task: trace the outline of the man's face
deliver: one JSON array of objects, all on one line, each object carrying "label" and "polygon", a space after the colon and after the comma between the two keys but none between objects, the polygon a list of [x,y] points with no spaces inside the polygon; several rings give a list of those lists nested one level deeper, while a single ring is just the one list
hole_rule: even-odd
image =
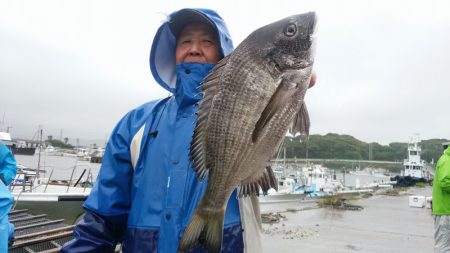
[{"label": "man's face", "polygon": [[215,64],[219,61],[221,56],[219,48],[219,43],[216,35],[212,28],[204,24],[199,23],[195,23],[186,26],[180,33],[177,40],[176,53],[176,64],[184,62],[189,62],[206,63]]}]

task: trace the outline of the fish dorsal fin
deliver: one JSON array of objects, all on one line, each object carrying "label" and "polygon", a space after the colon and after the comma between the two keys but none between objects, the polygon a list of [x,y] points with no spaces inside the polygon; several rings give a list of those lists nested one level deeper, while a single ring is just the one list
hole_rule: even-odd
[{"label": "fish dorsal fin", "polygon": [[252,140],[254,144],[258,139],[265,127],[276,114],[278,112],[284,107],[289,99],[296,90],[297,84],[287,79],[281,79],[274,94],[273,94],[261,115],[255,126],[255,128],[252,134]]},{"label": "fish dorsal fin", "polygon": [[196,171],[198,178],[201,180],[207,175],[208,171],[205,161],[206,137],[207,125],[209,116],[209,112],[212,105],[212,101],[214,97],[219,91],[220,79],[223,67],[227,64],[229,57],[225,57],[225,58],[218,62],[211,72],[206,76],[200,87],[201,91],[204,95],[202,99],[198,102],[199,109],[196,113],[198,117],[193,137],[191,144],[190,154],[190,158],[192,162],[194,171]]},{"label": "fish dorsal fin", "polygon": [[254,196],[259,196],[260,187],[264,195],[266,195],[269,189],[273,188],[278,191],[278,187],[276,178],[271,167],[267,166],[263,172],[259,177],[250,178],[249,180],[245,181],[244,181],[240,187],[238,194],[239,197]]},{"label": "fish dorsal fin", "polygon": [[290,128],[289,127],[289,131],[294,137],[298,133],[303,136],[308,136],[309,134],[310,124],[310,120],[308,111],[305,103],[304,101],[301,105],[299,110],[295,116]]}]

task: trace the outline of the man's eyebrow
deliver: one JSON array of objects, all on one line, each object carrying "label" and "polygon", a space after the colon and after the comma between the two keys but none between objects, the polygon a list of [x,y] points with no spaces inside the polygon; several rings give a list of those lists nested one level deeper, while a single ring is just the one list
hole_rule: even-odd
[{"label": "man's eyebrow", "polygon": [[205,32],[200,35],[202,37],[208,37],[206,38],[214,40],[218,41],[217,36],[214,34],[210,32]]}]

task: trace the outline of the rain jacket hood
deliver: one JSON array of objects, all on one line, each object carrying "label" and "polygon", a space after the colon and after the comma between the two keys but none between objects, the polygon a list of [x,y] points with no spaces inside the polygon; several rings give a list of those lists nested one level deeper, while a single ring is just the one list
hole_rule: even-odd
[{"label": "rain jacket hood", "polygon": [[450,157],[450,148],[447,148],[444,152],[444,154]]},{"label": "rain jacket hood", "polygon": [[150,55],[150,67],[153,77],[160,85],[171,93],[175,93],[177,82],[177,68],[175,62],[176,38],[175,33],[171,28],[171,24],[177,15],[184,15],[188,13],[192,16],[198,15],[202,18],[210,21],[210,24],[212,24],[217,32],[217,36],[220,42],[221,52],[224,57],[231,53],[234,49],[232,40],[224,21],[215,11],[207,9],[182,9],[169,15],[168,19],[158,29],[152,44]]}]

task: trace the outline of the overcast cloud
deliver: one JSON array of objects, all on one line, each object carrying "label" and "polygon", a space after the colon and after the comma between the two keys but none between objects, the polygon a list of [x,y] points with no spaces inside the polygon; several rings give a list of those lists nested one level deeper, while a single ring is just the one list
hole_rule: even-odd
[{"label": "overcast cloud", "polygon": [[450,114],[447,109],[450,96],[450,1],[319,1],[172,1],[12,1],[0,0],[0,128],[12,127],[9,131],[16,137],[31,138],[41,124],[45,135],[63,136],[72,139],[105,139],[120,118],[128,111],[150,100],[169,96],[168,92],[158,86],[150,74],[148,60],[151,43],[157,29],[167,14],[184,7],[202,7],[216,9],[226,21],[236,46],[250,33],[257,28],[290,15],[315,10],[319,17],[315,69],[318,75],[317,85],[308,92],[306,100],[312,121],[311,134],[335,133],[352,135],[364,141],[386,143],[397,141],[408,141],[413,134],[418,133],[422,139],[437,138],[450,138]]}]

